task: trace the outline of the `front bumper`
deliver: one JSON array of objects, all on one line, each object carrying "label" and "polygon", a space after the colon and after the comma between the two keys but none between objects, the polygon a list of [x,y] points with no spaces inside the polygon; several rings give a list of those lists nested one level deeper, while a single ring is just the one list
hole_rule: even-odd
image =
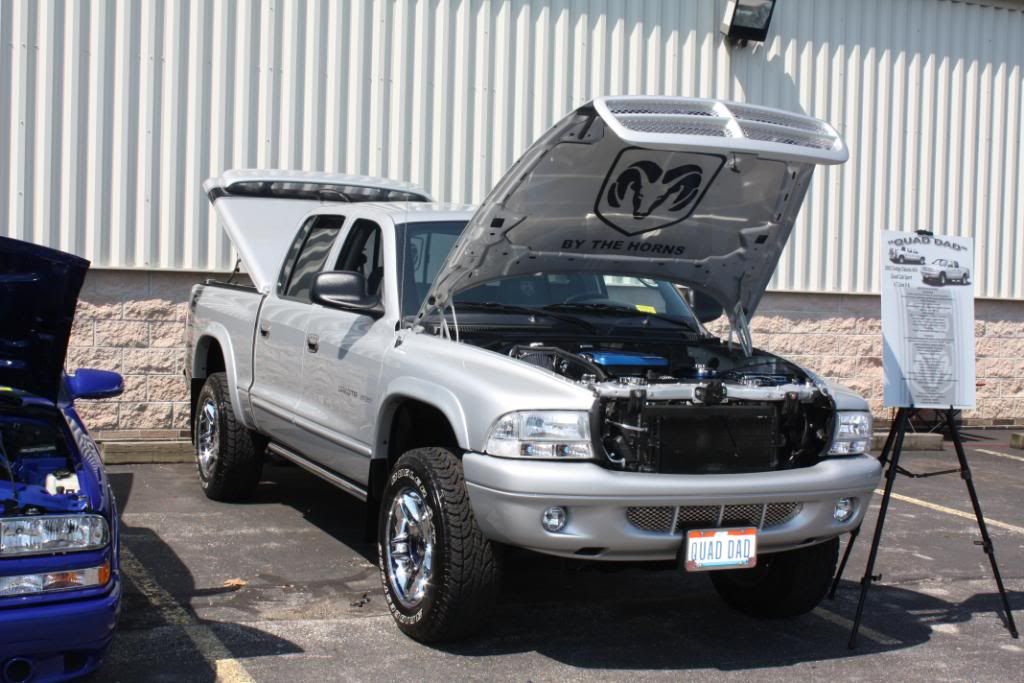
[{"label": "front bumper", "polygon": [[[861,522],[882,471],[877,460],[869,456],[829,458],[812,467],[773,472],[723,475],[666,475],[613,471],[588,463],[525,461],[468,453],[463,458],[466,483],[477,522],[488,539],[552,555],[607,560],[674,560],[682,542],[682,532],[672,529],[655,533],[636,527],[627,517],[628,508],[784,504],[799,503],[799,512],[785,522],[759,531],[759,552],[777,552],[820,542],[852,530]],[[543,510],[555,505],[568,508],[568,525],[559,533],[546,532],[540,525]],[[835,521],[832,514],[837,498],[858,498],[855,514],[845,523]]]},{"label": "front bumper", "polygon": [[35,670],[33,681],[56,681],[71,680],[94,670],[99,664],[113,637],[118,617],[122,588],[119,579],[115,573],[106,592],[98,596],[43,604],[19,606],[13,605],[0,608],[0,667],[13,657],[26,658],[32,662]]}]

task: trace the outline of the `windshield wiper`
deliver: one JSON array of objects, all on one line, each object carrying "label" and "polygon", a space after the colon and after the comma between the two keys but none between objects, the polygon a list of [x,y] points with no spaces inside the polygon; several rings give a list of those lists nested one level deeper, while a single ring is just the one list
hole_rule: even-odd
[{"label": "windshield wiper", "polygon": [[560,315],[543,309],[492,302],[458,302],[453,305],[456,311],[467,309],[487,310],[497,312],[512,313],[533,316],[539,315],[585,328],[591,332],[596,332],[596,328],[588,322],[574,316],[566,315]]},{"label": "windshield wiper", "polygon": [[541,310],[577,310],[585,312],[602,313],[612,313],[617,315],[626,314],[636,317],[651,317],[685,327],[693,332],[699,332],[689,322],[659,313],[646,311],[626,306],[602,303],[558,303],[544,306]]}]

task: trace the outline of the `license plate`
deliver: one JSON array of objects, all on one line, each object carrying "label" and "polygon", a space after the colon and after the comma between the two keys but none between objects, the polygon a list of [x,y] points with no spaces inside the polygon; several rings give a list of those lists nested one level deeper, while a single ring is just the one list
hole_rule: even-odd
[{"label": "license plate", "polygon": [[753,528],[734,528],[728,529],[693,530],[687,532],[685,561],[684,566],[687,571],[703,571],[742,568],[753,568],[756,564],[757,540],[757,530]]}]

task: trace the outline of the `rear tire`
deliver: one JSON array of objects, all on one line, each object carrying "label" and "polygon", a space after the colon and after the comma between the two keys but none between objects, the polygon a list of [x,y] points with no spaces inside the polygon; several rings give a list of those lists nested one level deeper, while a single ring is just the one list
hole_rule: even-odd
[{"label": "rear tire", "polygon": [[267,441],[264,437],[242,425],[236,418],[229,392],[226,374],[221,371],[209,375],[197,399],[194,423],[194,440],[198,474],[203,491],[208,498],[218,501],[240,501],[250,497],[260,480]]},{"label": "rear tire", "polygon": [[378,560],[387,604],[400,630],[415,640],[425,643],[456,640],[474,634],[489,617],[499,589],[500,577],[496,549],[483,535],[474,517],[463,476],[462,463],[450,450],[430,447],[411,450],[398,460],[388,479],[381,504],[378,527]]},{"label": "rear tire", "polygon": [[809,612],[819,604],[828,590],[838,559],[839,538],[805,548],[759,557],[757,566],[751,569],[732,570],[711,572],[710,578],[715,588],[724,601],[733,608],[748,615],[763,618],[793,617]]}]

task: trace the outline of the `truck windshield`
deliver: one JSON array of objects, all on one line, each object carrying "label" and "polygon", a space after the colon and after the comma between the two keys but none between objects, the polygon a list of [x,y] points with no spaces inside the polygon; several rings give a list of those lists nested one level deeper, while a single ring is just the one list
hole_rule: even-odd
[{"label": "truck windshield", "polygon": [[[679,290],[667,281],[623,276],[612,273],[588,272],[554,272],[508,278],[487,282],[457,294],[454,298],[456,310],[461,302],[476,311],[485,310],[479,304],[494,304],[493,311],[500,311],[500,307],[545,309],[553,311],[606,318],[636,317],[641,312],[675,320],[697,332],[701,327]],[[418,311],[435,277],[465,226],[463,221],[408,223],[397,225],[399,289],[403,317],[414,316]]]}]

